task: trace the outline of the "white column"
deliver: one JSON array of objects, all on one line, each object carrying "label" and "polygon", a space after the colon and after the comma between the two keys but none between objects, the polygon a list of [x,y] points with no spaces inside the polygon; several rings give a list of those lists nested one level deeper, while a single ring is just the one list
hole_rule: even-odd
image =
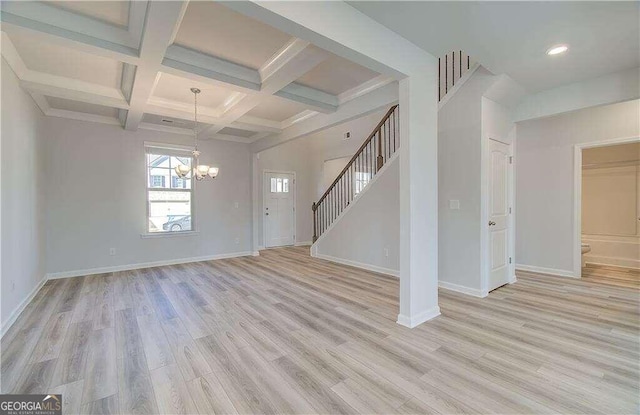
[{"label": "white column", "polygon": [[252,256],[259,256],[259,248],[260,244],[259,237],[259,227],[262,222],[261,219],[261,208],[260,210],[261,203],[260,198],[262,194],[260,186],[263,186],[262,181],[261,174],[259,171],[259,154],[255,152],[252,156],[252,167],[251,172],[252,182],[251,186],[252,190]]},{"label": "white column", "polygon": [[438,197],[437,123],[438,113],[437,88],[437,62],[434,58],[433,64],[400,81],[399,91],[401,144],[400,149],[400,310],[397,323],[409,327],[414,327],[440,314],[438,303]]}]

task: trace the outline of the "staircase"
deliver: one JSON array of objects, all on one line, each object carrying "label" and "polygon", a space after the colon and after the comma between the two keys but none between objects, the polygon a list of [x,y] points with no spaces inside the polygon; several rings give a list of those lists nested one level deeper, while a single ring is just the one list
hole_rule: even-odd
[{"label": "staircase", "polygon": [[399,147],[399,110],[398,105],[393,105],[341,172],[318,201],[312,204],[314,233],[313,238],[313,243],[322,235],[357,196],[384,165],[395,153]]},{"label": "staircase", "polygon": [[[385,115],[342,171],[317,202],[312,204],[313,218],[313,239],[314,243],[336,220],[395,153],[400,146],[399,123],[399,110],[398,105],[393,105]],[[475,64],[469,56],[460,51],[453,51],[438,60],[439,67],[438,100],[442,103],[447,94],[453,94],[468,77],[462,79],[466,73],[474,68]]]},{"label": "staircase", "polygon": [[451,53],[447,53],[444,58],[438,58],[438,64],[439,66],[438,73],[439,78],[438,91],[439,102],[451,91],[463,76],[474,64],[470,57],[461,51],[452,51]]}]

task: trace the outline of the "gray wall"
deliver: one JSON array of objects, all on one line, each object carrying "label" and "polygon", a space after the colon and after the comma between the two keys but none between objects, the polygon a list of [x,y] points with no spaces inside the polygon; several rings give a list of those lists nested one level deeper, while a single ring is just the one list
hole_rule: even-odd
[{"label": "gray wall", "polygon": [[[313,234],[313,226],[311,205],[326,191],[323,185],[323,165],[326,160],[353,155],[380,121],[389,108],[385,108],[371,114],[310,135],[302,138],[290,141],[259,153],[259,159],[256,173],[259,177],[257,191],[258,202],[256,207],[257,229],[259,246],[263,247],[263,195],[262,178],[264,170],[289,171],[296,171],[296,242],[301,243],[311,242]],[[352,132],[352,138],[348,140],[343,140],[343,134],[346,130]]]},{"label": "gray wall", "polygon": [[44,117],[29,95],[19,88],[17,77],[2,58],[1,131],[0,160],[1,164],[1,186],[0,199],[1,233],[0,280],[2,325],[3,331],[7,322],[14,317],[14,313],[43,279],[45,275],[44,178],[43,148],[44,136],[43,122]]},{"label": "gray wall", "polygon": [[555,270],[573,274],[573,226],[575,213],[573,207],[574,171],[574,144],[598,142],[619,138],[640,137],[640,100],[621,103],[586,109],[541,119],[517,123],[516,176],[516,256],[518,264]]},{"label": "gray wall", "polygon": [[399,276],[399,244],[400,232],[399,181],[399,158],[397,157],[374,177],[374,181],[368,184],[366,189],[352,204],[350,208],[341,216],[335,227],[327,230],[325,235],[318,240],[314,247],[316,254],[321,257],[327,257],[355,265],[394,275]]},{"label": "gray wall", "polygon": [[[216,179],[198,182],[195,194],[195,225],[198,235],[182,236],[168,236],[145,239],[140,237],[146,230],[145,160],[144,141],[193,145],[193,139],[187,136],[144,130],[129,132],[117,126],[48,117],[47,122],[48,167],[47,174],[47,272],[53,273],[163,261],[170,261],[226,254],[249,252],[251,243],[251,192],[250,185],[251,157],[247,144],[213,140],[200,142],[201,161],[219,165],[220,173]],[[109,256],[110,248],[116,248],[116,256]]]}]

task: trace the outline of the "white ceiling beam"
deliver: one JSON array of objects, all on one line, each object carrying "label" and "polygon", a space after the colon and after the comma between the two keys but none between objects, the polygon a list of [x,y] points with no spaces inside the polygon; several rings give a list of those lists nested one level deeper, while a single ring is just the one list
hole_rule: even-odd
[{"label": "white ceiling beam", "polygon": [[138,47],[142,37],[148,4],[148,1],[144,0],[136,0],[132,1],[129,1],[129,9],[128,30],[131,38],[137,40],[136,50]]},{"label": "white ceiling beam", "polygon": [[44,95],[118,108],[128,108],[128,104],[120,90],[75,79],[67,78],[31,70],[27,68],[7,34],[3,32],[1,36],[2,46],[1,53],[20,81],[20,85],[32,94],[36,93]]},{"label": "white ceiling beam", "polygon": [[[129,105],[124,98],[119,90],[114,88],[108,88],[82,82],[74,79],[69,79],[30,71],[20,82],[21,87],[31,92],[36,92],[48,96],[72,100],[115,108],[128,109]],[[47,76],[41,78],[40,76],[34,77],[29,76],[30,73]],[[83,83],[91,87],[89,88],[83,87]]]},{"label": "white ceiling beam", "polygon": [[50,109],[49,103],[48,102],[45,96],[36,92],[29,91],[29,93],[33,99],[44,115],[48,115],[47,114]]},{"label": "white ceiling beam", "polygon": [[254,117],[251,122],[237,121],[232,122],[225,126],[239,129],[257,132],[266,132],[275,133],[281,131],[280,124],[269,120],[261,119]]},{"label": "white ceiling beam", "polygon": [[308,105],[312,109],[324,113],[331,113],[336,111],[338,106],[338,98],[335,96],[316,89],[292,82],[291,83],[275,93],[274,95],[304,104]]},{"label": "white ceiling beam", "polygon": [[156,83],[164,56],[170,43],[173,39],[186,10],[188,2],[152,2],[148,4],[147,13],[139,54],[141,62],[137,67],[130,96],[130,105],[125,124],[125,130],[136,130],[142,118],[147,101],[151,96]]},{"label": "white ceiling beam", "polygon": [[[307,42],[294,38],[257,70],[245,67],[180,46],[172,45],[168,48],[161,70],[164,72],[229,89],[249,95],[258,94],[274,95],[279,90],[285,88],[294,81],[314,67],[326,58],[328,54],[322,50],[311,45]],[[332,112],[336,110],[338,103],[337,97],[312,88],[300,86],[293,91],[281,95],[281,97],[306,105],[309,109],[324,112]],[[252,99],[248,96],[242,100],[238,100],[237,105],[242,101]]]},{"label": "white ceiling beam", "polygon": [[52,108],[49,104],[45,96],[37,92],[30,92],[30,94],[44,115],[48,116],[64,118],[108,124],[115,125],[121,125],[117,118],[94,114],[85,113],[74,111]]},{"label": "white ceiling beam", "polygon": [[207,78],[215,79],[225,84],[229,84],[256,91],[260,90],[260,77],[258,72],[252,69],[218,58],[195,51],[181,46],[171,45],[167,49],[164,61],[162,66],[169,67],[183,71],[199,74]]},{"label": "white ceiling beam", "polygon": [[341,105],[360,96],[364,95],[374,90],[382,87],[390,83],[395,82],[395,79],[389,76],[385,75],[380,75],[375,77],[370,80],[363,83],[338,95],[338,101],[339,105]]},{"label": "white ceiling beam", "polygon": [[[248,127],[243,129],[254,131],[280,131],[283,125],[279,122],[252,116],[245,115],[240,119],[231,123],[235,126],[243,125]],[[256,126],[263,127],[265,130],[258,130],[248,126]],[[243,128],[242,126],[238,128]]]},{"label": "white ceiling beam", "polygon": [[79,34],[95,38],[109,41],[109,42],[137,49],[139,39],[134,39],[126,28],[107,23],[48,4],[44,2],[26,1],[21,1],[15,2],[11,1],[9,2],[2,2],[1,8],[3,16],[6,12],[6,14],[19,17],[48,26],[66,29],[70,29]]},{"label": "white ceiling beam", "polygon": [[[191,121],[194,119],[194,107],[192,103],[187,103],[180,101],[156,97],[155,96],[148,99],[148,105],[167,109],[182,113],[184,115],[177,118],[185,119]],[[206,117],[208,119],[220,121],[220,113],[218,109],[199,105],[198,108],[198,112],[199,118]]]},{"label": "white ceiling beam", "polygon": [[[58,27],[32,20],[4,11],[0,15],[0,21],[2,21],[2,30],[10,35],[13,33],[19,34],[24,33],[30,34],[40,41],[50,43],[57,44],[66,47],[79,50],[96,55],[118,60],[124,62],[135,64],[139,61],[136,49],[127,45],[113,42],[114,38],[109,40],[97,38],[63,28]],[[8,3],[31,3],[29,2],[2,2],[3,6]]]},{"label": "white ceiling beam", "polygon": [[256,140],[252,137],[240,137],[231,135],[221,134],[220,135],[219,133],[214,135],[210,138],[214,139],[233,142],[246,143],[248,144],[253,142]]},{"label": "white ceiling beam", "polygon": [[[305,41],[293,38],[262,65],[257,72],[260,78],[260,92],[253,94],[248,94],[241,99],[236,99],[232,105],[227,105],[222,116],[223,124],[230,124],[235,122],[261,103],[267,97],[275,94],[315,67],[330,56],[325,52]],[[315,110],[320,103],[309,97],[323,97],[321,91],[309,90],[306,97],[296,96],[294,100],[305,103]],[[219,125],[215,125],[205,131],[204,135],[217,134],[223,127]],[[280,122],[273,122],[274,132],[280,130]],[[245,122],[250,122],[256,118],[250,117],[245,117]]]},{"label": "white ceiling beam", "polygon": [[115,117],[110,117],[102,115],[93,114],[74,111],[64,110],[62,109],[50,108],[46,115],[48,116],[71,119],[82,121],[96,122],[106,124],[112,125],[116,125],[120,126],[120,121]]},{"label": "white ceiling beam", "polygon": [[335,113],[327,114],[318,114],[294,124],[280,132],[254,142],[251,147],[253,152],[259,152],[291,140],[299,138],[333,126],[362,116],[383,108],[387,109],[398,101],[398,86],[395,84],[388,84],[369,93],[361,96],[350,101],[341,106]]},{"label": "white ceiling beam", "polygon": [[[305,120],[315,116],[319,114],[319,113],[315,111],[306,110],[289,118],[281,122],[281,128],[284,129]],[[245,118],[241,119],[242,120]]]},{"label": "white ceiling beam", "polygon": [[0,52],[14,72],[19,79],[20,79],[29,71],[25,64],[8,35],[4,32],[2,32],[0,38],[2,47],[0,48]]},{"label": "white ceiling beam", "polygon": [[150,123],[145,122],[141,122],[138,128],[143,129],[156,131],[167,132],[175,134],[185,135],[189,136],[193,136],[193,130],[191,129],[177,127],[161,125]]}]

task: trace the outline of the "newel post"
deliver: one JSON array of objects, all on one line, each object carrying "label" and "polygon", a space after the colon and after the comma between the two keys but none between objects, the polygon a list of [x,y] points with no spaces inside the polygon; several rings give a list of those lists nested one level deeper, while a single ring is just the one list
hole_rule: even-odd
[{"label": "newel post", "polygon": [[380,170],[382,167],[384,163],[384,161],[382,153],[382,138],[381,129],[379,129],[377,133],[378,139],[378,151],[377,149],[378,154],[376,158],[376,172]]},{"label": "newel post", "polygon": [[317,206],[315,202],[314,201],[312,205],[313,217],[313,243],[314,241],[314,244],[317,239],[317,231],[316,218],[316,214]]}]

